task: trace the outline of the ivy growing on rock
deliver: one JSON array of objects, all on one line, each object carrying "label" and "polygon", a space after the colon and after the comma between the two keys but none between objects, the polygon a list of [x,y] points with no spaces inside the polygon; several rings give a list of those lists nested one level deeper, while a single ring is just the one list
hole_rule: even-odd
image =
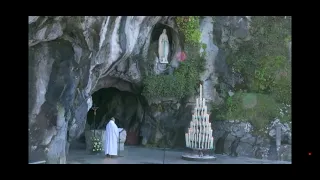
[{"label": "ivy growing on rock", "polygon": [[[228,57],[227,62],[234,72],[240,74],[244,80],[241,86],[242,90],[237,89],[234,96],[228,97],[226,105],[220,109],[221,117],[228,119],[239,119],[251,121],[256,127],[261,128],[264,126],[271,120],[278,118],[283,121],[291,120],[291,113],[286,113],[285,115],[281,114],[279,109],[286,107],[290,107],[286,112],[291,112],[291,106],[287,106],[291,104],[291,64],[289,61],[289,53],[288,44],[291,40],[291,18],[277,17],[272,16],[268,17],[262,16],[253,17],[250,32],[252,37],[250,41],[245,42],[239,47],[238,51]],[[254,107],[244,110],[243,97],[256,97],[257,103]]]},{"label": "ivy growing on rock", "polygon": [[285,71],[290,71],[288,60],[288,48],[287,44],[290,37],[289,25],[290,21],[280,17],[253,17],[251,32],[252,40],[244,43],[242,45],[236,53],[231,55],[228,59],[228,62],[232,67],[236,73],[240,73],[243,78],[245,79],[250,91],[260,93],[270,93],[277,83],[277,77]]},{"label": "ivy growing on rock", "polygon": [[227,104],[228,110],[226,116],[227,119],[235,119],[239,120],[248,121],[252,123],[257,129],[261,129],[267,125],[269,121],[277,116],[279,112],[279,107],[273,98],[271,98],[267,95],[263,94],[249,93],[237,92],[233,96],[228,98]]},{"label": "ivy growing on rock", "polygon": [[177,17],[176,20],[179,30],[184,36],[185,40],[185,43],[197,44],[199,43],[201,34],[199,28],[200,30],[200,17],[198,16],[179,16],[181,17]]}]

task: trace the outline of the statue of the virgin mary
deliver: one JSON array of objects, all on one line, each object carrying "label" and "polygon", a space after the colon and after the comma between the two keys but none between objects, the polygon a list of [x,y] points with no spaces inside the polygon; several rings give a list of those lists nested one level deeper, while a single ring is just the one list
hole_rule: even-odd
[{"label": "statue of the virgin mary", "polygon": [[163,31],[159,38],[159,49],[158,47],[159,55],[159,62],[162,63],[166,63],[167,65],[168,61],[169,47],[169,43],[168,38],[166,34],[166,29],[163,29]]}]

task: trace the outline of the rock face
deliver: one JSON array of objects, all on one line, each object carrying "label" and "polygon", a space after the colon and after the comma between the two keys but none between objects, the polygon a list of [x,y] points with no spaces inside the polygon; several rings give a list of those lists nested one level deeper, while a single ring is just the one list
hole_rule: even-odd
[{"label": "rock face", "polygon": [[[88,120],[91,113],[90,109],[96,100],[92,98],[93,94],[101,89],[113,87],[123,92],[130,92],[129,97],[134,101],[126,102],[124,98],[110,113],[121,121],[128,134],[135,134],[141,137],[141,144],[161,144],[167,146],[179,146],[184,147],[184,133],[190,121],[195,98],[193,97],[187,100],[175,99],[144,99],[141,95],[143,77],[148,76],[152,70],[154,74],[171,74],[179,65],[176,55],[183,47],[176,24],[172,16],[33,16],[29,16],[29,107],[28,111],[29,119],[29,159],[45,159],[49,163],[65,163],[70,142],[80,136],[84,132],[88,113]],[[201,53],[206,51],[206,68],[200,78],[204,83],[204,96],[210,101],[217,104],[221,102],[223,95],[217,89],[229,89],[242,79],[241,77],[231,72],[226,63],[225,58],[231,51],[241,45],[241,42],[249,40],[250,16],[228,16],[226,17],[202,17],[200,24],[201,38],[201,43],[206,44],[206,48],[201,49]],[[241,137],[238,149],[242,155],[253,155],[249,148],[258,147],[261,155],[264,147],[256,144],[270,142],[260,142],[258,137],[250,136],[251,128],[248,124],[234,124],[230,122],[227,126],[225,122],[217,124],[216,141],[220,136],[226,137],[228,144],[236,137]],[[164,27],[167,31],[170,46],[169,53],[169,65],[167,69],[158,63],[157,41]],[[281,146],[281,151],[286,152],[290,145]],[[229,127],[237,128],[240,130],[223,130]],[[218,80],[218,76],[224,78]],[[118,94],[115,98],[122,95]]]},{"label": "rock face", "polygon": [[243,156],[253,157],[262,159],[277,160],[276,141],[276,125],[280,125],[281,129],[281,145],[279,150],[280,160],[291,161],[291,129],[289,124],[285,123],[284,124],[277,120],[272,121],[268,127],[266,127],[264,132],[260,132],[257,136],[253,127],[250,123],[246,122],[241,122],[236,120],[234,121],[213,121],[213,132],[215,139],[216,149],[216,153],[223,154],[231,154],[231,144],[238,138],[240,138],[240,142],[236,148],[238,155]]},{"label": "rock face", "polygon": [[215,66],[214,66],[219,49],[213,42],[213,26],[214,26],[212,17],[206,17],[201,20],[200,24],[201,38],[201,43],[206,44],[205,48],[201,48],[200,53],[206,52],[205,53],[205,71],[202,73],[200,78],[203,83],[204,95],[203,93],[204,98],[205,98],[210,101],[219,101],[218,96],[217,98],[217,93],[214,88],[217,82],[216,78]]},{"label": "rock face", "polygon": [[29,17],[29,135],[30,139],[29,143],[30,157],[41,156],[50,163],[65,163],[65,155],[68,148],[68,142],[80,136],[84,129],[88,110],[92,104],[91,97],[92,93],[102,88],[116,87],[123,91],[135,91],[131,84],[140,85],[144,61],[148,51],[151,40],[151,33],[156,23],[172,24],[170,17],[144,16],[125,17],[117,16],[108,17],[94,16],[77,17],[61,16]]}]

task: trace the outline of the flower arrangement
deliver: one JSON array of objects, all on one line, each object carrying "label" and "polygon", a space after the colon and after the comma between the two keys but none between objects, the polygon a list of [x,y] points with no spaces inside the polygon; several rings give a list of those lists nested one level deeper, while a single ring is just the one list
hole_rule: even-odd
[{"label": "flower arrangement", "polygon": [[100,139],[96,137],[92,137],[92,145],[93,143],[92,151],[95,152],[101,152],[102,150],[102,144]]}]

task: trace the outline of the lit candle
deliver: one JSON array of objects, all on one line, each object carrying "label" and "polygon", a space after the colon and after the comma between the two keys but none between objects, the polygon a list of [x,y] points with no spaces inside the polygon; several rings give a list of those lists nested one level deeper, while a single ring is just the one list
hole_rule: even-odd
[{"label": "lit candle", "polygon": [[192,147],[192,140],[193,142],[192,130],[190,130],[190,133],[189,138],[190,144],[189,145],[191,149]]},{"label": "lit candle", "polygon": [[205,98],[203,98],[202,103],[203,101],[203,106],[205,106]]},{"label": "lit candle", "polygon": [[200,102],[202,99],[202,85],[200,83]]},{"label": "lit candle", "polygon": [[188,147],[188,134],[186,132],[185,137],[186,147]]},{"label": "lit candle", "polygon": [[202,146],[201,144],[203,150],[204,148],[205,150],[205,134],[203,132],[202,137]]},{"label": "lit candle", "polygon": [[211,149],[213,149],[213,141],[214,141],[213,137],[211,137]]},{"label": "lit candle", "polygon": [[209,114],[206,114],[207,118],[206,117],[207,123],[209,123],[209,116],[210,118]]},{"label": "lit candle", "polygon": [[209,150],[210,148],[210,136],[211,135],[207,134],[207,146]]},{"label": "lit candle", "polygon": [[206,144],[207,140],[207,134],[205,134],[207,133],[203,134],[204,138],[204,142],[203,143],[204,149],[207,149],[207,142]]},{"label": "lit candle", "polygon": [[201,137],[199,132],[198,134],[197,134],[198,138],[197,136],[198,142],[197,140],[198,148],[200,148]]},{"label": "lit candle", "polygon": [[204,115],[207,115],[207,107],[205,105],[204,110]]},{"label": "lit candle", "polygon": [[198,147],[197,146],[197,142],[196,144],[197,140],[197,136],[195,132],[194,137],[194,148]]},{"label": "lit candle", "polygon": [[199,106],[199,98],[196,98],[196,108],[200,107]]}]

